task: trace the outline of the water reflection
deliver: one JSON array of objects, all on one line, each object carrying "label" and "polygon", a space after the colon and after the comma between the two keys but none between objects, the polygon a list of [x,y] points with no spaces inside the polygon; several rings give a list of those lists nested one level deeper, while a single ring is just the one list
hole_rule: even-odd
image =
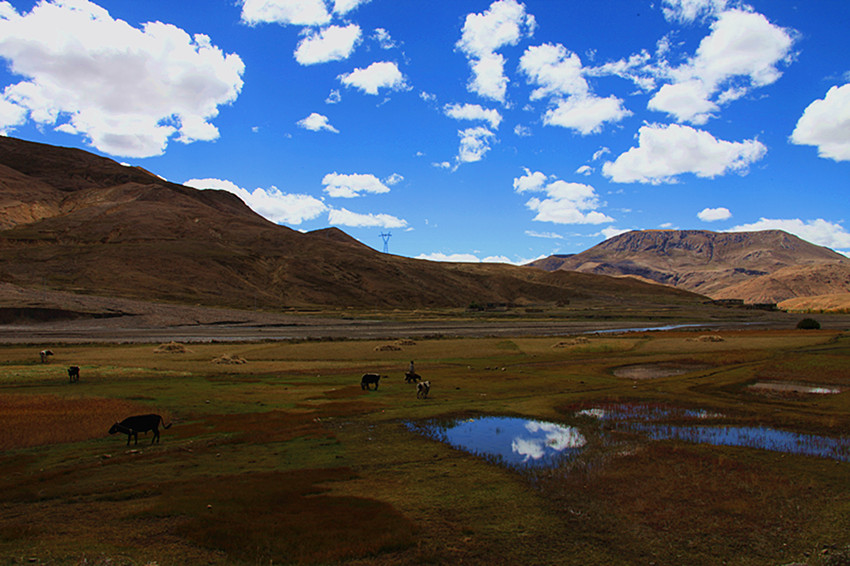
[{"label": "water reflection", "polygon": [[[677,424],[724,418],[722,414],[708,411],[677,408],[660,405],[632,404],[620,404],[594,407],[577,411],[576,416],[591,417],[605,424],[608,430],[637,433],[654,440],[677,440],[721,446],[734,446],[776,451],[791,454],[821,457],[845,462],[850,461],[850,437],[831,437],[800,433],[767,427],[741,426],[722,424],[707,425],[699,424]],[[676,424],[668,424],[663,421],[675,421]]]},{"label": "water reflection", "polygon": [[586,439],[577,428],[550,422],[518,418],[489,416],[479,418],[441,422],[432,421],[423,424],[407,423],[408,428],[462,450],[515,467],[553,466],[567,458],[577,455],[586,444]]},{"label": "water reflection", "polygon": [[585,452],[589,438],[593,439],[593,451],[596,456],[623,443],[622,432],[653,440],[671,440],[720,446],[731,446],[757,449],[850,462],[850,437],[833,437],[802,433],[768,427],[732,424],[729,416],[714,411],[676,407],[660,404],[612,403],[592,406],[574,411],[574,426],[528,419],[492,416],[444,421],[409,422],[405,425],[411,430],[488,460],[523,470],[558,467],[568,462],[585,465],[591,456]]}]

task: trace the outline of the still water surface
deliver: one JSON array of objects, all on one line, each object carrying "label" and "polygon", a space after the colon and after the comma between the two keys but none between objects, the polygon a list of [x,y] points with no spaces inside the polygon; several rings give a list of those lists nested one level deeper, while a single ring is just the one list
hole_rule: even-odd
[{"label": "still water surface", "polygon": [[590,438],[600,439],[602,444],[614,444],[613,432],[634,434],[648,440],[672,440],[721,446],[734,446],[830,459],[850,463],[850,437],[831,437],[758,426],[724,424],[725,416],[711,411],[644,404],[611,404],[592,407],[576,412],[574,425],[511,417],[489,416],[458,420],[406,423],[409,429],[491,461],[520,469],[557,466],[581,456]]}]

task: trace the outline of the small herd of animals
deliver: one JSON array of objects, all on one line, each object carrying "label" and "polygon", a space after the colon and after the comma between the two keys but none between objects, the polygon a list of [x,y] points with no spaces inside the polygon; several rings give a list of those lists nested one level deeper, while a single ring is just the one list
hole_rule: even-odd
[{"label": "small herd of animals", "polygon": [[[127,443],[128,447],[132,437],[138,445],[138,433],[154,432],[151,444],[159,443],[159,425],[162,424],[164,430],[170,428],[171,424],[166,425],[162,417],[156,414],[132,416],[114,424],[109,430],[109,434],[123,433],[128,435]],[[420,375],[414,371],[414,362],[411,361],[408,369],[405,373],[405,383],[412,383],[416,385],[416,395],[418,399],[426,399],[430,392],[431,385],[430,381],[423,381]],[[361,389],[366,390],[378,389],[380,379],[388,376],[374,373],[365,373],[361,379]],[[69,366],[67,370],[70,384],[78,382],[80,377],[80,366]],[[46,349],[40,352],[41,363],[49,363],[49,357],[54,355],[52,351]]]},{"label": "small herd of animals", "polygon": [[[423,381],[420,375],[415,372],[414,362],[412,360],[405,374],[405,383],[415,383],[417,391],[417,398],[422,399],[427,398],[430,392],[431,385],[430,381]],[[361,379],[361,390],[371,390],[371,386],[374,385],[374,390],[378,389],[380,379],[388,377],[373,373],[365,373]]]}]

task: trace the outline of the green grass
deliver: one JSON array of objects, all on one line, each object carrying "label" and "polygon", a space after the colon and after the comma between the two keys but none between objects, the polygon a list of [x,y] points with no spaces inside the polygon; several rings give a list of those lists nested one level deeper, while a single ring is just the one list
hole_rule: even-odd
[{"label": "green grass", "polygon": [[[593,337],[586,342],[563,345],[560,338],[421,339],[397,352],[375,350],[387,341],[348,341],[189,345],[186,354],[155,354],[153,345],[70,346],[57,349],[52,364],[34,363],[31,348],[0,347],[0,563],[167,565],[339,564],[712,564],[771,565],[806,561],[813,566],[836,564],[850,544],[850,463],[741,448],[650,441],[621,432],[612,446],[593,444],[582,458],[559,469],[528,474],[488,462],[408,431],[405,421],[485,414],[524,416],[570,423],[577,408],[607,402],[663,403],[718,412],[735,421],[839,437],[850,430],[850,338],[837,331],[724,332],[722,342],[703,342],[689,332]],[[125,435],[105,434],[110,422],[126,413],[157,412],[174,424],[154,446],[149,433],[127,448]],[[830,385],[846,389],[840,395],[784,395],[753,392],[750,383],[771,379]],[[680,364],[699,367],[680,376],[635,380],[615,377],[614,369],[628,364]],[[402,376],[411,358],[432,387],[431,398],[420,401]],[[377,391],[362,391],[358,379],[366,371],[387,375]],[[83,369],[80,383],[68,384],[63,367],[71,359]],[[222,354],[239,355],[248,363],[230,366],[211,363]]]}]

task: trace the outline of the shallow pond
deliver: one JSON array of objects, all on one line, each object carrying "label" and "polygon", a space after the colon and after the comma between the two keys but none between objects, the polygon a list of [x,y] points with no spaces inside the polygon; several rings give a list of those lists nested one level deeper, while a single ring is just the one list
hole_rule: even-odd
[{"label": "shallow pond", "polygon": [[473,454],[515,467],[544,466],[554,466],[568,458],[576,456],[586,444],[586,439],[577,428],[550,422],[508,417],[487,416],[460,420],[442,421],[431,421],[424,423],[407,423],[410,429]]},{"label": "shallow pond", "polygon": [[706,369],[711,367],[705,364],[687,363],[665,363],[636,364],[618,367],[613,369],[613,374],[617,377],[636,380],[661,378],[682,375],[694,371]]},{"label": "shallow pond", "polygon": [[574,413],[574,423],[566,424],[519,418],[492,416],[444,421],[408,422],[407,427],[411,430],[488,460],[520,469],[557,466],[581,457],[590,437],[603,446],[623,442],[620,434],[615,441],[613,433],[628,433],[650,440],[673,440],[722,446],[735,446],[831,459],[844,462],[850,461],[850,438],[813,435],[766,427],[730,424],[726,416],[716,412],[646,404],[611,404],[588,407]]},{"label": "shallow pond", "polygon": [[758,382],[748,387],[756,391],[766,392],[800,394],[825,395],[838,394],[843,391],[838,388],[803,384],[790,382],[768,381],[763,382]]}]

